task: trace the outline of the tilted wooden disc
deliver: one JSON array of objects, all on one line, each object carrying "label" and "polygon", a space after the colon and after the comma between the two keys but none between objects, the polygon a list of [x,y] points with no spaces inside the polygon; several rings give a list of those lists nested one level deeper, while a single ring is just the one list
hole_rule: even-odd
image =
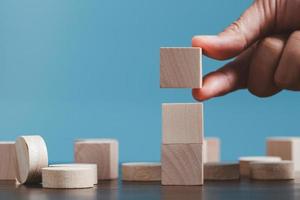
[{"label": "tilted wooden disc", "polygon": [[122,166],[122,180],[127,181],[160,181],[161,179],[161,165],[160,163],[150,162],[130,162],[126,163],[123,163]]},{"label": "tilted wooden disc", "polygon": [[279,161],[281,160],[281,158],[276,156],[244,156],[246,157],[241,157],[239,158],[240,168],[240,175],[243,177],[249,177],[250,175],[250,163],[256,161],[270,162]]},{"label": "tilted wooden disc", "polygon": [[284,161],[270,162],[265,162],[261,161],[251,162],[250,165],[250,175],[252,179],[259,180],[290,180],[295,178],[294,168],[294,164],[292,161],[282,160]]},{"label": "tilted wooden disc", "polygon": [[42,137],[38,135],[33,135],[31,136],[21,136],[17,138],[15,146],[16,146],[17,165],[17,169],[16,171],[17,175],[17,179],[21,184],[26,183],[41,183],[41,168],[48,166],[48,156],[46,144]]},{"label": "tilted wooden disc", "polygon": [[94,182],[95,176],[94,170],[92,168],[84,167],[47,167],[42,169],[42,184],[44,188],[89,188],[94,186]]}]

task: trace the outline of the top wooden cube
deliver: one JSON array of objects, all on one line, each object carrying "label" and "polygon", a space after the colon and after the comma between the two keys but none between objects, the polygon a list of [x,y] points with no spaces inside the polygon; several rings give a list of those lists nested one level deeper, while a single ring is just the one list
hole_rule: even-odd
[{"label": "top wooden cube", "polygon": [[202,49],[200,48],[186,47],[188,48],[160,48],[160,88],[202,88],[202,66],[201,61]]}]

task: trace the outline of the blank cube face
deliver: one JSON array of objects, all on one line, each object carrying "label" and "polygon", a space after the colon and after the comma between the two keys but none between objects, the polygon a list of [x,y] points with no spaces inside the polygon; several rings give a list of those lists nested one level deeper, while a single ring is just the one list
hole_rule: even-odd
[{"label": "blank cube face", "polygon": [[162,143],[165,144],[188,143],[203,143],[203,107],[202,103],[175,103],[173,104],[162,104]]},{"label": "blank cube face", "polygon": [[75,162],[78,163],[90,163],[97,164],[98,178],[100,180],[105,180],[114,179],[118,178],[118,144],[116,143],[109,144],[109,143],[104,144],[94,143],[85,143],[77,142],[79,143],[75,143]]},{"label": "blank cube face", "polygon": [[15,180],[16,178],[16,164],[17,166],[16,158],[15,143],[13,142],[0,142],[0,180]]},{"label": "blank cube face", "polygon": [[219,162],[220,160],[220,142],[219,138],[206,138],[204,139],[203,148],[204,152],[203,156],[204,163],[209,162]]},{"label": "blank cube face", "polygon": [[292,160],[292,141],[279,141],[273,140],[275,141],[268,141],[267,148],[267,155],[270,156],[277,156],[284,160]]},{"label": "blank cube face", "polygon": [[284,160],[291,160],[294,162],[294,166],[296,171],[300,170],[300,137],[281,137],[283,138],[277,137],[279,138],[269,138],[267,141],[267,155],[272,156],[278,156],[282,158]]},{"label": "blank cube face", "polygon": [[203,171],[202,148],[202,144],[162,144],[162,184],[165,185],[203,185]]},{"label": "blank cube face", "polygon": [[160,88],[198,88],[202,87],[202,74],[201,57],[202,53],[201,48],[160,48]]}]

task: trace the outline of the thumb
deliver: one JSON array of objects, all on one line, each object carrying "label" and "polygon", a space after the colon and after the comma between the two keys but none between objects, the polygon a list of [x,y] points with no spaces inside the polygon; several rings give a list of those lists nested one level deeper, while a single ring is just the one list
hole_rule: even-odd
[{"label": "thumb", "polygon": [[[221,60],[231,58],[236,56],[244,50],[269,31],[272,26],[274,22],[275,11],[276,7],[273,5],[264,5],[267,4],[273,4],[272,1],[263,1],[259,0],[254,2],[242,15],[238,20],[233,23],[222,32],[215,36],[211,36],[207,35],[203,36],[194,36],[192,40],[192,47],[201,47],[206,55],[213,58]],[[266,13],[265,8],[269,8]]]}]

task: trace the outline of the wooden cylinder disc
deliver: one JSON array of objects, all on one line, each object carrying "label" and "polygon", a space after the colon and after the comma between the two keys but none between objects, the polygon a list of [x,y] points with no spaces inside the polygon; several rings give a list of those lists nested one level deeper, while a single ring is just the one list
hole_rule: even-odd
[{"label": "wooden cylinder disc", "polygon": [[76,167],[74,168],[78,167],[81,168],[81,167],[85,168],[83,167],[91,168],[93,170],[94,176],[94,184],[97,184],[98,183],[97,168],[97,164],[93,164],[77,163],[66,163],[64,164],[52,164],[48,166],[51,167]]},{"label": "wooden cylinder disc", "polygon": [[256,161],[270,162],[279,161],[281,160],[281,158],[276,156],[247,156],[245,157],[241,157],[239,158],[240,170],[240,175],[243,177],[249,177],[250,175],[250,163]]},{"label": "wooden cylinder disc", "polygon": [[41,169],[48,166],[48,156],[46,144],[42,137],[38,135],[33,135],[31,136],[21,136],[17,138],[15,146],[16,146],[17,168],[16,173],[17,179],[21,184],[26,183],[41,183]]},{"label": "wooden cylinder disc", "polygon": [[204,180],[235,180],[239,179],[240,175],[239,168],[239,164],[237,163],[230,163],[214,162],[204,163]]},{"label": "wooden cylinder disc", "polygon": [[129,162],[127,163],[123,163],[122,166],[122,180],[127,181],[160,181],[161,179],[161,163],[149,162]]},{"label": "wooden cylinder disc", "polygon": [[47,167],[42,169],[42,184],[44,188],[63,188],[67,189],[76,188],[89,188],[94,186],[95,179],[94,181],[95,175],[94,171],[92,168],[84,167],[63,167],[59,166],[61,167]]},{"label": "wooden cylinder disc", "polygon": [[261,161],[251,162],[250,165],[250,174],[252,179],[259,180],[291,180],[295,178],[294,169],[294,163],[291,161],[283,160],[285,161],[269,162],[265,162]]}]

